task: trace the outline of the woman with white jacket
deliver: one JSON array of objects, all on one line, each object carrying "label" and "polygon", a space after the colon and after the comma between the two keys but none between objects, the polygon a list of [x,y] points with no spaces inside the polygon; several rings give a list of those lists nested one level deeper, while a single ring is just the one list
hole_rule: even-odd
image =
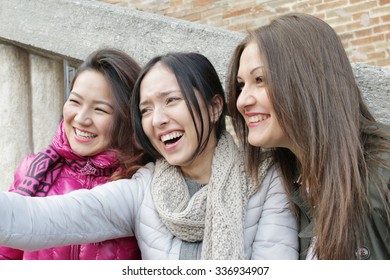
[{"label": "woman with white jacket", "polygon": [[194,53],[173,53],[152,59],[144,68],[135,84],[132,105],[132,120],[138,142],[157,161],[142,168],[130,179],[123,179],[86,191],[80,190],[61,196],[42,198],[29,198],[10,193],[0,193],[0,244],[25,250],[31,250],[78,243],[87,243],[127,236],[136,236],[143,259],[298,259],[298,241],[296,220],[290,209],[289,201],[275,167],[267,154],[263,154],[257,180],[251,180],[246,174],[243,155],[225,128],[226,105],[222,86],[214,68],[205,56]]}]

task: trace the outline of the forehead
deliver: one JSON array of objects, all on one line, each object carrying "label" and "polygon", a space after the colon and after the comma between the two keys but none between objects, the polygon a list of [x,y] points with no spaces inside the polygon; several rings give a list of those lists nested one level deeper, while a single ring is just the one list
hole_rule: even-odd
[{"label": "forehead", "polygon": [[176,91],[180,89],[178,84],[177,79],[173,72],[165,65],[159,62],[150,69],[148,73],[144,77],[140,85],[140,97],[141,101],[144,99],[152,98],[160,95],[163,93],[171,91]]},{"label": "forehead", "polygon": [[87,85],[91,86],[96,85],[96,87],[108,84],[104,75],[101,73],[97,71],[91,70],[88,69],[83,71],[78,74],[74,82],[74,86],[79,85],[77,86]]},{"label": "forehead", "polygon": [[246,74],[256,68],[256,67],[263,66],[263,63],[260,56],[260,52],[256,43],[254,42],[250,42],[244,49],[240,57],[239,63],[238,76],[242,76],[242,75]]},{"label": "forehead", "polygon": [[92,97],[97,98],[112,99],[111,93],[110,91],[110,87],[106,78],[103,74],[97,71],[91,70],[85,70],[78,75],[75,80],[73,85],[72,92],[76,92],[78,95]]}]

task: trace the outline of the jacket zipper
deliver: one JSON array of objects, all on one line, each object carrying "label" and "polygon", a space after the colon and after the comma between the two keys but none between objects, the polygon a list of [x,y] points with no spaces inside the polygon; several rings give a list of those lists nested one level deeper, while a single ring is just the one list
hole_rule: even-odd
[{"label": "jacket zipper", "polygon": [[80,245],[71,245],[71,259],[74,260],[79,260],[79,251]]}]

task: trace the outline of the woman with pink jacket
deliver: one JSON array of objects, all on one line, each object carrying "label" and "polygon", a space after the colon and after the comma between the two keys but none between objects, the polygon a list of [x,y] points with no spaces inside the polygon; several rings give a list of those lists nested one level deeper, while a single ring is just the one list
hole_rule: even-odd
[{"label": "woman with pink jacket", "polygon": [[[130,177],[137,169],[148,161],[142,152],[132,140],[133,132],[128,123],[130,95],[141,67],[132,58],[122,51],[107,48],[98,50],[89,55],[79,68],[73,81],[70,94],[63,108],[63,119],[60,123],[51,144],[40,152],[34,155],[27,156],[20,164],[15,174],[15,179],[9,190],[25,196],[37,196],[41,197],[65,194],[80,189],[90,189],[114,179]],[[57,247],[31,252],[23,251],[0,246],[0,259],[51,260],[119,260],[140,259],[140,252],[135,237],[126,237],[95,243]],[[126,166],[122,164],[126,160]]]}]

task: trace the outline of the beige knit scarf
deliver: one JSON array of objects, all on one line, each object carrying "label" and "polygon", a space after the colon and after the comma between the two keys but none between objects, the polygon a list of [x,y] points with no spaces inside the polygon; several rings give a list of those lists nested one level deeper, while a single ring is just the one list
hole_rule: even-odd
[{"label": "beige knit scarf", "polygon": [[[245,259],[243,229],[247,203],[250,196],[257,191],[258,186],[248,180],[244,170],[243,157],[230,134],[226,131],[221,137],[215,150],[212,165],[212,172],[209,184],[190,197],[186,183],[179,168],[169,164],[163,159],[157,160],[152,186],[152,193],[156,208],[163,222],[173,235],[187,242],[194,242],[203,241],[202,250],[202,259]],[[259,183],[263,180],[271,163],[271,159],[267,159],[261,166],[259,173]]]}]

